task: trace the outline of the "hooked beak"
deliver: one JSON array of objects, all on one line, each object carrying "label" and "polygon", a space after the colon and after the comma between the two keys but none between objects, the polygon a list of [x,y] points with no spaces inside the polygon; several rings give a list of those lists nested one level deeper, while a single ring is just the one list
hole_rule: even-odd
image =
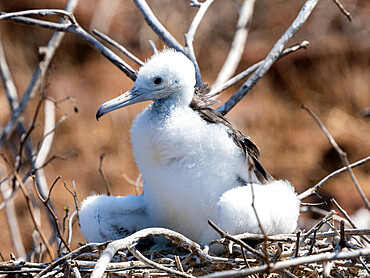
[{"label": "hooked beak", "polygon": [[143,94],[139,93],[139,92],[135,87],[123,94],[111,100],[106,102],[99,107],[96,114],[96,119],[99,120],[99,118],[108,113],[117,109],[128,106],[135,103],[141,102],[147,100]]}]

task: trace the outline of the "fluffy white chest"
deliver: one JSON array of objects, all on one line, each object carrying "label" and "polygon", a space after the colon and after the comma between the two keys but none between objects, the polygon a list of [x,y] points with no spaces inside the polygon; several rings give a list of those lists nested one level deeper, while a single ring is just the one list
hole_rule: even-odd
[{"label": "fluffy white chest", "polygon": [[207,225],[207,219],[216,219],[217,213],[217,203],[221,195],[227,190],[239,185],[238,178],[248,179],[245,167],[245,159],[240,150],[229,137],[226,129],[223,125],[210,124],[201,119],[198,114],[188,107],[177,107],[164,116],[156,115],[149,107],[136,118],[131,129],[131,138],[135,160],[144,179],[144,197],[155,215],[159,215],[163,223],[168,227],[176,228],[180,225],[189,230],[188,235],[194,237],[199,237]]}]

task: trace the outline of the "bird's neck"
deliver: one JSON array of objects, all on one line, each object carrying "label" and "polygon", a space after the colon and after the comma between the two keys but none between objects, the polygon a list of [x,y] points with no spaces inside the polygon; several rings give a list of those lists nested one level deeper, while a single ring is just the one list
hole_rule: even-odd
[{"label": "bird's neck", "polygon": [[189,106],[193,96],[194,88],[188,88],[188,90],[184,91],[183,90],[181,94],[175,92],[170,94],[170,96],[154,101],[153,105],[152,106],[152,112],[153,112],[160,115],[167,115],[171,114],[171,111],[178,107],[185,107]]}]

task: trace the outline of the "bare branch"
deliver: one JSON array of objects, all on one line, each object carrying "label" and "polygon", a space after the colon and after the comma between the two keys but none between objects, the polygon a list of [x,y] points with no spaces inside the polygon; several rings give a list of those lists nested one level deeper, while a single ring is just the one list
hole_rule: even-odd
[{"label": "bare branch", "polygon": [[91,35],[79,26],[77,22],[75,24],[67,23],[57,23],[40,20],[24,17],[12,17],[7,19],[9,20],[20,23],[32,25],[61,32],[67,32],[72,33],[76,35],[86,42],[109,60],[128,76],[130,79],[135,80],[136,78],[136,72],[125,62],[117,55],[103,45]]},{"label": "bare branch", "polygon": [[182,277],[195,277],[192,275],[186,274],[185,272],[177,271],[170,268],[164,266],[160,264],[156,263],[142,255],[135,247],[133,244],[130,248],[129,246],[128,249],[138,260],[151,266],[160,270],[162,270],[170,274],[171,274]]},{"label": "bare branch", "polygon": [[10,105],[11,111],[14,111],[18,106],[18,96],[17,91],[8,66],[2,44],[1,33],[0,31],[0,73],[4,87],[6,95],[8,99]]},{"label": "bare branch", "polygon": [[324,133],[327,137],[329,141],[339,155],[343,163],[346,167],[348,172],[360,195],[364,202],[367,209],[370,210],[370,203],[363,191],[354,174],[349,164],[348,158],[346,153],[339,147],[335,140],[326,128],[321,121],[309,108],[305,107],[302,104],[302,108],[306,110],[314,119]]},{"label": "bare branch", "polygon": [[125,55],[139,65],[142,66],[144,65],[144,62],[143,62],[137,57],[129,51],[124,47],[106,35],[99,31],[95,29],[91,32],[97,36],[110,44],[115,47],[119,50]]},{"label": "bare branch", "polygon": [[108,264],[116,253],[120,250],[127,250],[138,243],[142,239],[147,238],[151,236],[162,236],[170,240],[174,243],[180,245],[191,252],[196,256],[212,263],[221,263],[244,262],[244,260],[240,259],[234,259],[211,256],[207,253],[208,248],[203,248],[197,243],[189,239],[181,234],[171,230],[163,228],[148,228],[139,231],[125,238],[124,238],[110,242],[107,247],[99,259],[97,263],[91,276],[93,278],[103,277],[102,276]]},{"label": "bare branch", "polygon": [[77,249],[58,259],[49,265],[36,275],[35,278],[40,278],[47,273],[51,271],[51,270],[64,263],[68,260],[76,257],[81,254],[82,254],[91,250],[98,249],[106,246],[107,245],[106,241],[105,243],[92,243],[84,245]]},{"label": "bare branch", "polygon": [[[298,199],[301,200],[305,199],[314,194],[331,178],[337,175],[346,171],[347,171],[347,166],[345,167],[343,167],[333,172],[324,178],[314,186],[310,188],[303,192],[304,193],[299,194]],[[367,157],[358,161],[354,163],[349,165],[350,168],[354,168],[358,166],[362,165],[370,161],[370,156]]]},{"label": "bare branch", "polygon": [[[50,63],[52,59],[64,36],[64,33],[58,32],[59,33],[54,33],[46,47],[42,61],[39,62],[34,72],[30,83],[24,94],[19,106],[12,114],[11,118],[6,125],[3,130],[0,139],[0,146],[3,146],[5,142],[9,137],[17,125],[20,117],[23,113],[28,103],[35,93],[40,88],[47,71]],[[73,11],[77,4],[77,0],[67,2],[66,11],[63,11],[63,13],[69,13]],[[0,17],[4,17],[8,14],[2,14]],[[68,18],[72,20],[71,17]]]},{"label": "bare branch", "polygon": [[[348,259],[357,258],[361,256],[370,256],[370,248],[364,248],[354,251],[334,253],[325,253],[312,255],[278,262],[270,265],[270,271],[273,272],[288,268],[289,267],[305,264],[312,263],[324,262],[328,261]],[[245,277],[252,274],[260,273],[264,273],[267,269],[267,265],[246,269],[234,270],[217,272],[209,275],[201,276],[204,278],[225,278],[234,277],[232,278],[241,277]]]},{"label": "bare branch", "polygon": [[158,53],[158,50],[153,40],[148,40],[149,43],[152,49],[154,54]]},{"label": "bare branch", "polygon": [[175,49],[180,52],[185,53],[185,49],[184,48],[168,31],[159,21],[154,14],[148,5],[145,0],[134,0],[134,1],[136,5],[139,9],[147,23],[152,29],[159,37],[162,40],[170,47]]},{"label": "bare branch", "polygon": [[106,153],[102,153],[100,154],[99,165],[99,172],[103,180],[105,188],[106,188],[107,194],[109,196],[111,195],[111,191],[108,180],[106,178],[104,174],[102,169],[103,161],[105,154]]},{"label": "bare branch", "polygon": [[0,15],[0,20],[7,19],[13,17],[21,16],[38,15],[43,16],[50,15],[54,15],[61,16],[64,18],[69,20],[72,24],[76,24],[77,23],[73,15],[69,11],[57,9],[36,9],[32,10],[29,10],[16,12],[12,12]]},{"label": "bare branch", "polygon": [[59,223],[58,218],[51,207],[49,203],[51,194],[54,187],[58,181],[61,177],[57,177],[50,188],[46,199],[42,196],[38,190],[38,188],[35,182],[35,189],[39,198],[44,205],[47,209],[51,215],[54,221],[54,224],[57,230],[57,235],[69,252],[71,252],[71,250],[69,246],[65,241],[63,237],[61,232]]},{"label": "bare branch", "polygon": [[[208,95],[209,97],[213,97],[219,94],[231,86],[240,81],[255,71],[260,66],[264,63],[265,59],[251,66],[242,72],[230,79],[224,83],[217,87],[212,86],[211,90]],[[287,48],[280,54],[278,59],[282,58],[283,57],[300,49],[306,49],[309,43],[309,42],[305,40],[299,44],[296,44],[291,46]]]},{"label": "bare branch", "polygon": [[[346,219],[351,226],[355,229],[357,229],[357,227],[347,213],[337,202],[333,197],[331,200],[331,201],[337,208]],[[366,242],[370,244],[370,240],[364,235],[361,235],[361,238],[366,241]]]},{"label": "bare branch", "polygon": [[73,231],[73,221],[75,216],[78,215],[78,211],[76,210],[75,210],[70,217],[68,221],[68,227],[67,244],[69,245],[71,244]]},{"label": "bare branch", "polygon": [[[11,199],[5,204],[7,221],[9,226],[10,234],[13,245],[18,258],[25,258],[26,254],[21,235],[19,227],[19,224],[16,212],[15,207],[14,199]],[[8,180],[0,186],[0,190],[2,195],[3,200],[6,199],[11,195],[13,191]],[[6,170],[4,166],[0,164],[0,176],[2,177],[6,174]]]},{"label": "bare branch", "polygon": [[306,233],[303,235],[302,236],[300,241],[299,244],[298,248],[302,245],[307,238],[314,232],[317,232],[322,226],[324,224],[329,221],[332,217],[332,216],[336,214],[337,213],[333,210],[332,210],[322,219],[313,227]]},{"label": "bare branch", "polygon": [[214,0],[206,0],[206,1],[200,4],[198,1],[199,6],[197,5],[199,9],[192,21],[189,28],[187,33],[185,34],[186,52],[187,55],[193,63],[195,67],[196,73],[196,86],[198,87],[203,83],[198,63],[197,62],[195,55],[193,44],[194,37],[197,29],[206,12]]},{"label": "bare branch", "polygon": [[333,0],[334,2],[343,14],[347,17],[350,22],[353,20],[352,16],[344,7],[340,2],[339,0]]},{"label": "bare branch", "polygon": [[229,79],[234,73],[241,60],[245,45],[248,36],[250,24],[252,20],[253,12],[254,8],[255,0],[244,0],[239,13],[239,18],[237,24],[236,29],[230,50],[224,64],[218,74],[217,78],[212,87],[218,87]]},{"label": "bare branch", "polygon": [[241,240],[225,232],[211,221],[212,220],[208,220],[208,223],[221,237],[234,242],[238,244],[243,248],[260,258],[265,260],[265,256]]},{"label": "bare branch", "polygon": [[13,172],[19,184],[21,190],[26,200],[27,205],[34,225],[36,229],[40,235],[42,241],[46,247],[50,260],[53,261],[55,257],[53,250],[50,245],[38,222],[36,219],[35,213],[33,205],[26,188],[22,180],[19,176],[17,172]]},{"label": "bare branch", "polygon": [[265,73],[269,70],[273,63],[277,60],[284,48],[286,44],[294,35],[301,27],[306,21],[316,5],[319,0],[307,0],[298,15],[290,26],[275,44],[274,46],[262,64],[242,86],[227,102],[216,110],[223,115],[227,114],[254,86]]}]

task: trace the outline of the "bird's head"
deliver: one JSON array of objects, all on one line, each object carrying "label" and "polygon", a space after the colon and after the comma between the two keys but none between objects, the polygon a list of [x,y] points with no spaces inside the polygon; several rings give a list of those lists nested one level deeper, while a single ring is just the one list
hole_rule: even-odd
[{"label": "bird's head", "polygon": [[189,105],[193,97],[195,82],[195,69],[193,64],[184,54],[168,49],[154,55],[140,68],[134,85],[132,89],[121,95],[101,105],[98,110],[96,116],[97,119],[106,114],[117,109],[133,104],[149,100],[158,101],[158,100],[169,99],[178,105]]}]

